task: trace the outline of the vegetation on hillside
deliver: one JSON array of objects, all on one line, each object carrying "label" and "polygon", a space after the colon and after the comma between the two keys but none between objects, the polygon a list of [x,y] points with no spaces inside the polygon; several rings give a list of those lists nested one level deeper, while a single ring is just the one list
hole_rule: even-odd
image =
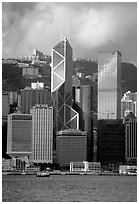
[{"label": "vegetation on hillside", "polygon": [[[51,70],[50,65],[45,65],[41,66],[35,65],[39,68],[39,72],[42,77],[33,78],[27,79],[22,76],[22,68],[18,67],[18,65],[8,64],[3,64],[2,67],[2,86],[3,84],[2,90],[4,91],[8,91],[12,90],[14,91],[18,91],[22,88],[25,88],[26,86],[30,86],[31,82],[34,82],[39,81],[44,82],[45,86],[50,86],[51,80]],[[132,92],[136,92],[137,90],[137,67],[130,63],[122,63],[122,70],[121,74],[122,82],[122,93],[123,93],[130,90]],[[87,75],[93,75],[93,73],[97,73],[97,70],[98,66],[96,62],[89,60],[82,59],[78,59],[74,61],[73,62],[73,74],[74,76],[76,72],[80,72],[82,73],[86,76]],[[89,83],[89,79],[85,80],[86,83]]]}]

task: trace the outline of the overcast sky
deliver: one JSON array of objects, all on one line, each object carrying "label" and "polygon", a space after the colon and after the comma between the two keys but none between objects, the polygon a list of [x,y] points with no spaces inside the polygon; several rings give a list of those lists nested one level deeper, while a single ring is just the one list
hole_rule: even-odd
[{"label": "overcast sky", "polygon": [[137,64],[137,4],[133,2],[115,3],[92,3],[94,2],[87,3],[81,2],[67,3],[53,2],[49,3],[31,2],[4,2],[2,5],[2,57],[13,57],[32,56],[34,48],[38,49],[49,55],[51,54],[51,48],[59,42],[60,38],[60,33],[68,37],[70,43],[73,49],[73,58],[84,58],[97,59],[97,52],[103,50],[119,50],[122,54],[122,61]]}]

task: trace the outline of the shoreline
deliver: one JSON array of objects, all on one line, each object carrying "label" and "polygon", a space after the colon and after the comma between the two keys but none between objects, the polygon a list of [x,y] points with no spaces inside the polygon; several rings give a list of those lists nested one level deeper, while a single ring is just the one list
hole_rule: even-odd
[{"label": "shoreline", "polygon": [[[111,173],[106,172],[108,173],[104,172],[95,173],[93,172],[49,172],[50,175],[63,175],[61,176],[66,175],[78,175],[85,176],[83,175],[94,176],[137,176],[137,174],[123,174],[115,173],[109,172]],[[36,172],[2,172],[2,175],[25,175],[23,176],[35,175],[38,173]]]}]

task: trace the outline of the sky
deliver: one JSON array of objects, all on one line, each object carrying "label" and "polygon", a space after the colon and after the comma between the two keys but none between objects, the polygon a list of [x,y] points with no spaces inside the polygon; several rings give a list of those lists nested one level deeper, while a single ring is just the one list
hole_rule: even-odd
[{"label": "sky", "polygon": [[96,3],[92,2],[45,2],[2,2],[2,58],[14,57],[32,56],[34,47],[35,48],[51,56],[51,49],[61,40],[62,35],[67,37],[73,49],[73,59],[82,58],[97,59],[98,51],[117,50],[122,53],[122,62],[130,62],[136,65],[137,63],[137,2],[114,2],[110,3],[106,2],[100,2]]}]

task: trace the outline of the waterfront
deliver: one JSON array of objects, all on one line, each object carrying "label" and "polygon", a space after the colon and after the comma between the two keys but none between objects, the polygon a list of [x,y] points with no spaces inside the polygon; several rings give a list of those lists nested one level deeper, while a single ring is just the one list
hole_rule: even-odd
[{"label": "waterfront", "polygon": [[84,202],[137,202],[137,176],[112,176],[78,175],[52,175],[48,178],[49,177],[43,178],[39,178],[34,175],[2,175],[2,201],[5,202],[72,202],[77,201]]}]

